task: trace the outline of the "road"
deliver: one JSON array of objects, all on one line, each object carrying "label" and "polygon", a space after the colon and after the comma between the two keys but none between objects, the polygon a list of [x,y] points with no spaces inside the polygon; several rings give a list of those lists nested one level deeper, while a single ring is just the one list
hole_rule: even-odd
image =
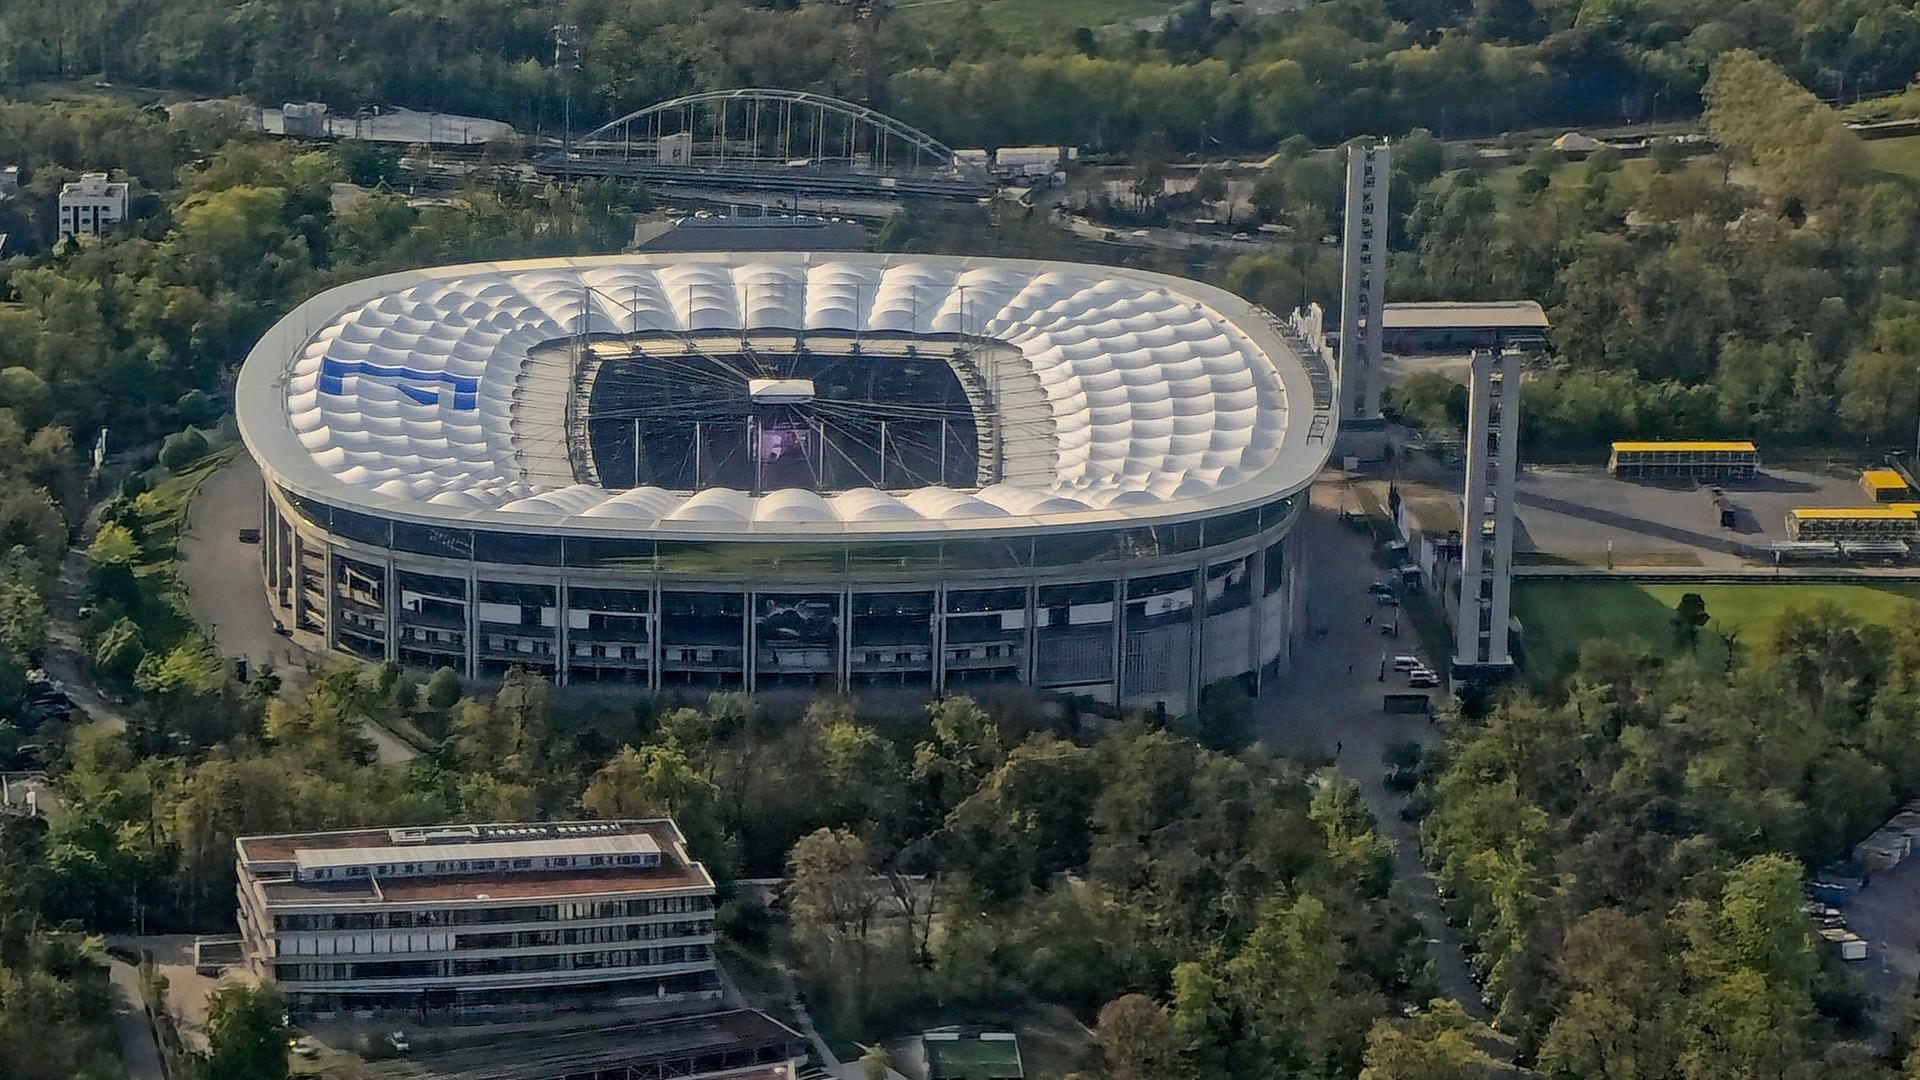
[{"label": "road", "polygon": [[[312,656],[289,639],[278,635],[262,581],[259,546],[238,541],[239,529],[259,527],[261,482],[257,464],[244,452],[201,484],[188,508],[186,524],[179,542],[179,576],[197,623],[208,629],[223,655],[246,658],[255,671],[270,661],[290,689],[303,680]],[[362,730],[374,745],[380,763],[405,764],[416,756],[415,750],[386,729],[369,721]]]},{"label": "road", "polygon": [[138,972],[135,967],[117,958],[109,957],[109,972],[113,1001],[113,1024],[119,1044],[122,1062],[130,1080],[164,1080],[159,1049],[142,1007]]},{"label": "road", "polygon": [[1278,750],[1298,757],[1330,757],[1341,772],[1356,781],[1381,830],[1394,843],[1394,868],[1405,898],[1422,926],[1438,988],[1482,1021],[1490,1015],[1470,974],[1457,932],[1444,920],[1432,877],[1421,862],[1416,828],[1400,818],[1401,798],[1385,788],[1382,752],[1403,742],[1438,743],[1439,732],[1425,717],[1385,714],[1381,708],[1383,691],[1406,689],[1390,670],[1384,683],[1377,678],[1382,655],[1417,652],[1439,671],[1444,659],[1417,645],[1411,619],[1403,620],[1400,638],[1386,639],[1366,618],[1389,610],[1376,605],[1365,589],[1380,573],[1368,535],[1339,521],[1344,480],[1323,480],[1312,489],[1312,502],[1295,529],[1306,588],[1304,627],[1296,646],[1292,673],[1264,689],[1260,702],[1261,736]]},{"label": "road", "polygon": [[260,546],[238,542],[240,528],[259,528],[261,481],[256,463],[244,451],[202,483],[191,501],[180,540],[178,574],[196,621],[209,631],[221,653],[230,657],[246,657],[253,669],[270,662],[289,683],[304,673],[308,655],[290,640],[274,633],[274,622],[261,581]]}]

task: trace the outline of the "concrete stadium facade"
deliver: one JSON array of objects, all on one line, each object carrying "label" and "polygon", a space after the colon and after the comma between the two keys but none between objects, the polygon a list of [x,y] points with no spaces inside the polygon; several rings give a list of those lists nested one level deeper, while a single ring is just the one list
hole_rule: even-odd
[{"label": "concrete stadium facade", "polygon": [[[1288,536],[1334,437],[1334,391],[1320,362],[1262,309],[1202,284],[1130,270],[994,259],[727,253],[550,260],[432,269],[357,282],[315,297],[268,332],[243,367],[237,397],[242,435],[263,473],[261,563],[270,604],[308,646],[488,679],[519,665],[563,684],[619,684],[636,690],[909,687],[956,690],[1003,681],[1176,716],[1193,710],[1204,685],[1235,678],[1251,686],[1286,668],[1294,644],[1301,568]],[[938,383],[952,388],[940,406],[897,399]]]}]

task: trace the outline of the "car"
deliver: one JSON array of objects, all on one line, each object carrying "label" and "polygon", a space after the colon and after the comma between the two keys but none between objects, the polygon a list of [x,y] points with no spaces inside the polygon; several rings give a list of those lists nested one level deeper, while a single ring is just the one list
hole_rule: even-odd
[{"label": "car", "polygon": [[1387,581],[1375,581],[1367,587],[1368,593],[1375,596],[1390,595],[1393,593],[1393,588]]},{"label": "car", "polygon": [[1440,684],[1440,680],[1436,673],[1424,669],[1409,673],[1408,683],[1410,687],[1419,688],[1437,688]]},{"label": "car", "polygon": [[1396,596],[1389,593],[1382,594],[1377,592],[1374,596],[1376,603],[1383,606],[1397,606],[1399,602]]},{"label": "car", "polygon": [[259,544],[261,540],[261,531],[257,528],[242,528],[237,531],[237,538],[240,543],[247,544]]},{"label": "car", "polygon": [[410,1051],[411,1045],[404,1032],[396,1030],[387,1034],[385,1040],[388,1046],[393,1052],[403,1054]]},{"label": "car", "polygon": [[310,1036],[302,1036],[289,1040],[289,1052],[304,1059],[312,1059],[319,1056],[319,1047]]},{"label": "car", "polygon": [[1417,669],[1425,670],[1425,664],[1416,656],[1408,654],[1393,656],[1391,663],[1392,668],[1397,672],[1410,672]]}]

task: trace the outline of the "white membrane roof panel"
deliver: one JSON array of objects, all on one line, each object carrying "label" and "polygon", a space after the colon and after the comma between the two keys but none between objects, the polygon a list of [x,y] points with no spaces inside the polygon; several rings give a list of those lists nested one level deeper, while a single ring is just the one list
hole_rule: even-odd
[{"label": "white membrane roof panel", "polygon": [[[344,285],[308,300],[267,333],[244,364],[237,395],[241,433],[266,472],[285,488],[328,504],[409,521],[609,535],[812,537],[839,532],[891,536],[1174,519],[1250,506],[1301,490],[1328,459],[1335,418],[1316,425],[1309,373],[1265,311],[1210,285],[1131,269],[985,258],[787,253],[687,253],[477,264],[407,272]],[[530,420],[525,401],[565,398],[568,365],[533,362],[529,354],[572,335],[683,332],[901,334],[993,339],[1032,372],[1037,403],[1051,423],[1050,470],[976,491],[802,492],[607,490],[529,470],[527,448],[565,437]]]}]

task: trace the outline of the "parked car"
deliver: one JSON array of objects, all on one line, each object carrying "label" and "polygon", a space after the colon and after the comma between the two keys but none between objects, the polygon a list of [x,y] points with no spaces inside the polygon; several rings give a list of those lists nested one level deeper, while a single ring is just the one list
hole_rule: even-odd
[{"label": "parked car", "polygon": [[1440,686],[1440,680],[1437,674],[1430,670],[1422,668],[1409,673],[1409,686],[1416,688],[1434,688]]},{"label": "parked car", "polygon": [[387,1035],[385,1041],[393,1052],[403,1054],[410,1051],[411,1045],[404,1032],[396,1030]]},{"label": "parked car", "polygon": [[1425,666],[1418,656],[1408,654],[1393,656],[1391,663],[1392,669],[1397,672],[1409,672],[1419,669],[1425,669]]},{"label": "parked car", "polygon": [[306,1059],[312,1059],[317,1057],[319,1053],[319,1047],[310,1036],[302,1036],[289,1041],[289,1051],[294,1055]]}]

